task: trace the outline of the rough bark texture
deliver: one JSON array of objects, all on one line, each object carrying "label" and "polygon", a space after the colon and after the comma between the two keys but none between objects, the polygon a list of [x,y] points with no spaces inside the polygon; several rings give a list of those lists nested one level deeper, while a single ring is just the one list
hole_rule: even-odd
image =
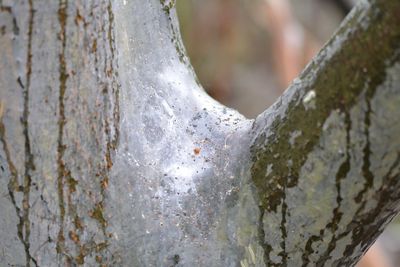
[{"label": "rough bark texture", "polygon": [[197,82],[181,43],[173,1],[164,0],[78,1],[22,1],[2,0],[0,4],[0,210],[0,264],[15,266],[296,266],[352,266],[399,210],[400,169],[400,1],[378,0],[362,1],[346,20],[334,37],[274,106],[252,121],[221,105],[207,96]]}]

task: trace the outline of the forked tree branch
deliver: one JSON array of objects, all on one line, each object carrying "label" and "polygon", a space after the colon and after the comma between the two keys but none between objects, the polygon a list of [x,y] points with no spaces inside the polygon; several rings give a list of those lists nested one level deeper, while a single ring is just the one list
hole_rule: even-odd
[{"label": "forked tree branch", "polygon": [[399,209],[400,134],[400,2],[396,0],[361,1],[332,39],[274,106],[252,121],[225,107],[208,97],[197,82],[184,51],[180,37],[173,0],[60,1],[0,1],[0,206],[0,264],[15,266],[63,266],[67,265],[110,266],[346,266],[353,265]]}]

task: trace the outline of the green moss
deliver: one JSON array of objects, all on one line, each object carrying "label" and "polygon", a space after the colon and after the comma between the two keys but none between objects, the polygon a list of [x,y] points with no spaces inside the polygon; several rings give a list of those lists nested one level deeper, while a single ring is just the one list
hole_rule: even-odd
[{"label": "green moss", "polygon": [[103,207],[102,203],[98,203],[92,211],[91,210],[90,217],[91,217],[99,222],[102,226],[102,227],[106,227],[107,226],[107,222],[104,217],[103,212]]},{"label": "green moss", "polygon": [[72,193],[76,191],[76,186],[78,185],[78,181],[76,180],[70,176],[67,181],[69,189],[70,192],[68,193]]},{"label": "green moss", "polygon": [[175,4],[175,0],[160,0],[161,5],[162,3],[163,9],[169,16],[169,14],[171,9],[174,8]]},{"label": "green moss", "polygon": [[[395,53],[400,41],[400,27],[392,27],[391,31],[387,25],[395,25],[396,21],[394,17],[399,8],[399,4],[391,4],[379,10],[395,10],[391,12],[378,12],[379,9],[369,10],[370,26],[365,31],[360,27],[352,32],[347,40],[342,44],[342,48],[322,67],[318,65],[318,60],[309,66],[300,77],[301,80],[309,80],[315,74],[316,79],[305,90],[312,89],[316,91],[316,109],[307,111],[297,100],[300,94],[295,95],[287,110],[285,117],[282,121],[277,118],[272,125],[273,134],[266,140],[263,132],[259,135],[252,148],[253,154],[252,178],[259,191],[263,207],[269,211],[276,211],[276,207],[280,204],[284,193],[278,188],[296,187],[300,169],[303,165],[307,155],[315,145],[321,134],[323,124],[332,110],[338,109],[347,114],[362,91],[366,89],[367,97],[372,97],[378,85],[382,83],[385,77],[385,71],[387,64],[399,59],[399,55]],[[293,130],[301,131],[301,135],[297,138],[293,147],[288,141]],[[267,164],[273,164],[273,170],[267,175]],[[355,14],[355,18],[350,20],[350,28],[352,23],[359,14]],[[289,159],[293,162],[292,166],[288,166]],[[374,40],[380,40],[379,44]]]}]

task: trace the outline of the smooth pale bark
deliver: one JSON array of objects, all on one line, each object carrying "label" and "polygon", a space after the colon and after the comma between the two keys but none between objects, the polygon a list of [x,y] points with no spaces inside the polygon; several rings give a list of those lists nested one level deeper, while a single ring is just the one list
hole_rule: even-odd
[{"label": "smooth pale bark", "polygon": [[400,3],[396,1],[361,1],[333,38],[275,105],[252,121],[221,105],[207,96],[196,80],[181,43],[173,1],[148,0],[94,1],[10,1],[0,1],[0,185],[0,262],[5,265],[26,266],[84,265],[95,266],[352,266],[399,210],[400,126]]}]

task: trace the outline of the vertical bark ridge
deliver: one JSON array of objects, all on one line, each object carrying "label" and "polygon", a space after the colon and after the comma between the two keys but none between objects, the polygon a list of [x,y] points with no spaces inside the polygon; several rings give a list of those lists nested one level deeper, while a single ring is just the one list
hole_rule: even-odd
[{"label": "vertical bark ridge", "polygon": [[29,134],[29,99],[31,79],[32,67],[32,40],[34,19],[34,15],[33,0],[28,0],[29,10],[28,35],[27,61],[26,66],[26,81],[25,88],[23,94],[24,100],[23,115],[23,119],[25,142],[25,171],[24,176],[23,195],[23,219],[25,232],[24,239],[24,243],[26,255],[27,266],[29,267],[31,260],[36,266],[37,264],[36,260],[32,258],[29,250],[30,248],[30,224],[29,215],[30,203],[29,199],[32,181],[32,173],[35,169],[34,161],[34,157],[31,151],[31,144]]},{"label": "vertical bark ridge", "polygon": [[370,125],[371,107],[370,102],[368,96],[366,99],[367,108],[365,113],[364,128],[365,140],[365,145],[363,151],[363,158],[362,173],[365,179],[365,182],[364,187],[355,198],[355,202],[359,203],[362,201],[363,197],[368,190],[373,186],[373,179],[374,177],[370,170],[370,153],[371,155],[370,142],[369,129]]}]

